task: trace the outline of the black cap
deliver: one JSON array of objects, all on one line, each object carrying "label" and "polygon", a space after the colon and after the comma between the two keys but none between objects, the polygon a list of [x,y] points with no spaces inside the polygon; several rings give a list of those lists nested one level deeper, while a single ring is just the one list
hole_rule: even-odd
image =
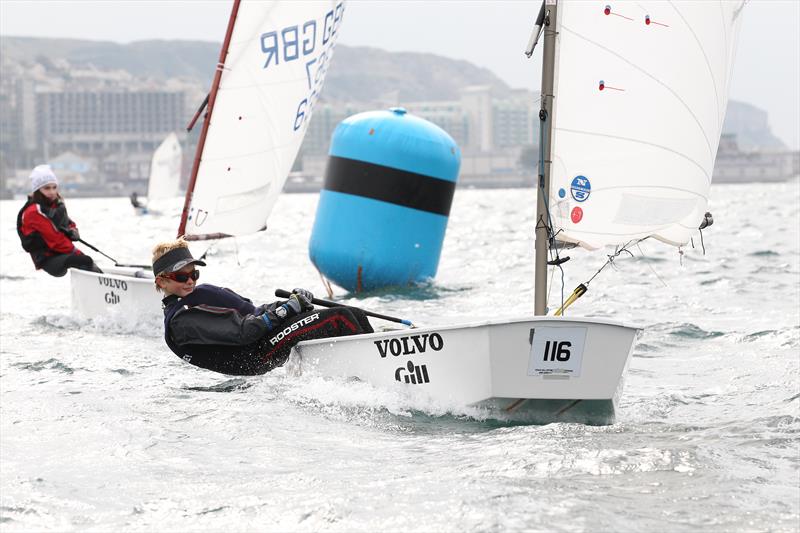
[{"label": "black cap", "polygon": [[168,273],[177,271],[190,264],[194,264],[202,266],[207,266],[204,261],[193,258],[189,249],[184,247],[171,250],[153,262],[153,270],[154,274],[158,275],[162,273]]}]

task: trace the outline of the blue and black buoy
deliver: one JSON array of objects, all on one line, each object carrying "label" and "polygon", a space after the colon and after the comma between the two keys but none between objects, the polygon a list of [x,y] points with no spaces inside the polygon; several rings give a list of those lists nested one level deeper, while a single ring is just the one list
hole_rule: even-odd
[{"label": "blue and black buoy", "polygon": [[310,258],[321,274],[345,289],[357,292],[392,286],[403,286],[433,278],[436,273],[460,165],[460,150],[452,138],[441,128],[423,119],[409,114],[402,108],[393,108],[387,111],[374,111],[357,114],[342,121],[333,134],[326,173],[309,246]]}]

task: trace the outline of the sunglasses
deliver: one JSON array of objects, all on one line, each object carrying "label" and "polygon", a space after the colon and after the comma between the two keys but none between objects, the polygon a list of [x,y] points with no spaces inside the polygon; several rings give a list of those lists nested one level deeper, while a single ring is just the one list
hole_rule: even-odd
[{"label": "sunglasses", "polygon": [[179,283],[186,283],[190,279],[197,281],[200,275],[200,270],[194,270],[188,273],[179,272],[167,273],[160,275],[162,277],[175,281]]}]

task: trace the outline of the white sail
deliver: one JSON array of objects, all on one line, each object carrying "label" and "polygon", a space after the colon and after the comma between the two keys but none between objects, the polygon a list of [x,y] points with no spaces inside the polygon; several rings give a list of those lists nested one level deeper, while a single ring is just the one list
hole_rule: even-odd
[{"label": "white sail", "polygon": [[149,205],[162,200],[178,197],[182,159],[182,150],[177,135],[173,132],[168,135],[155,151],[152,157],[147,194],[147,200]]},{"label": "white sail", "polygon": [[743,1],[664,1],[610,2],[606,1],[558,2],[550,198],[552,222],[558,239],[591,248],[652,236],[673,245],[686,244],[701,222],[707,206],[713,168],[728,99],[728,91]]},{"label": "white sail", "polygon": [[342,19],[345,4],[341,0],[303,1],[274,1],[242,0],[239,6],[213,109],[192,197],[185,230],[186,235],[222,234],[233,235],[251,233],[265,228],[267,219],[290,171],[308,125],[313,107],[320,93]]}]

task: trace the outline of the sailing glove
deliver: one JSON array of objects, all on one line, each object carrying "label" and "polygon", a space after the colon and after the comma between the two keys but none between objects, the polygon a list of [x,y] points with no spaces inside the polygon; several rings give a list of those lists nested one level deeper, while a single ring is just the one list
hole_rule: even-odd
[{"label": "sailing glove", "polygon": [[267,307],[263,314],[259,315],[269,330],[279,326],[288,318],[299,313],[301,307],[297,301],[292,302],[290,298],[290,300],[280,305],[273,303],[268,306]]},{"label": "sailing glove", "polygon": [[280,305],[276,302],[261,308],[265,310],[260,316],[269,329],[272,329],[280,324],[286,319],[299,314],[305,311],[313,310],[314,306],[311,302],[313,295],[311,292],[304,289],[295,289],[287,301]]},{"label": "sailing glove", "polygon": [[281,305],[276,307],[274,311],[275,315],[280,319],[284,319],[301,313],[304,309],[304,305],[301,301],[301,297],[293,293],[288,300]]},{"label": "sailing glove", "polygon": [[80,240],[80,234],[77,227],[72,227],[68,228],[60,228],[63,233],[72,241],[76,241]]},{"label": "sailing glove", "polygon": [[314,305],[311,303],[311,299],[306,296],[311,294],[311,293],[302,289],[298,289],[304,292],[301,293],[292,293],[289,299],[282,307],[286,307],[290,317],[293,314],[297,314],[314,309]]},{"label": "sailing glove", "polygon": [[292,290],[292,296],[297,298],[295,299],[300,303],[302,311],[309,311],[314,309],[314,306],[312,302],[314,298],[313,293],[305,289],[300,288],[296,288]]}]

